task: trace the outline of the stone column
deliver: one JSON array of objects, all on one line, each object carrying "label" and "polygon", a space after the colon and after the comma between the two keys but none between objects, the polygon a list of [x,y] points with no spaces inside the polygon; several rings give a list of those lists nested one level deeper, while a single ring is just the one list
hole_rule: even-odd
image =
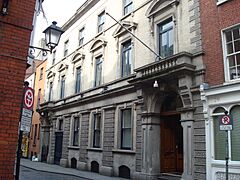
[{"label": "stone column", "polygon": [[160,114],[158,113],[151,113],[143,112],[142,115],[142,120],[143,140],[143,145],[142,143],[143,151],[143,159],[142,172],[141,179],[149,180],[154,179],[160,174]]},{"label": "stone column", "polygon": [[193,113],[192,109],[188,111],[186,111],[181,113],[181,124],[183,128],[183,149],[184,155],[183,153],[184,161],[183,172],[182,179],[187,180],[192,180],[193,178],[193,139],[193,121],[194,123],[193,117]]},{"label": "stone column", "polygon": [[64,115],[64,126],[63,135],[62,150],[62,156],[60,160],[60,165],[64,167],[67,167],[68,165],[68,146],[70,145],[69,142],[70,132],[70,128],[71,114],[66,114],[68,115]]},{"label": "stone column", "polygon": [[55,142],[55,130],[57,118],[55,117],[51,119],[50,122],[51,125],[50,128],[49,145],[48,154],[47,160],[47,163],[52,164],[54,164],[54,158]]},{"label": "stone column", "polygon": [[45,149],[49,147],[49,131],[50,127],[49,126],[45,126],[41,125],[40,138],[40,154],[39,161],[43,161],[42,157],[44,153],[45,153],[47,152],[43,152],[43,148],[45,148],[44,151],[48,151],[49,150]]},{"label": "stone column", "polygon": [[87,156],[87,152],[89,137],[88,138],[89,130],[90,111],[83,111],[85,112],[81,112],[81,121],[80,138],[80,143],[79,156],[79,160],[77,166],[78,169],[83,170],[87,170],[87,161],[88,157]]}]

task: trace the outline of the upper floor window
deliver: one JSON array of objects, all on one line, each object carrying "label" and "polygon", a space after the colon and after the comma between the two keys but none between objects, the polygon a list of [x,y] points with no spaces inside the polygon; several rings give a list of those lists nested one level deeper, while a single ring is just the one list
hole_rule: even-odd
[{"label": "upper floor window", "polygon": [[226,62],[228,72],[227,73],[230,80],[237,79],[239,79],[240,77],[240,26],[238,26],[231,29],[224,31],[225,39],[225,58],[227,62],[227,64]]},{"label": "upper floor window", "polygon": [[125,109],[121,110],[121,149],[132,149],[132,120],[131,109]]},{"label": "upper floor window", "polygon": [[40,70],[40,74],[39,79],[40,81],[43,77],[43,66]]},{"label": "upper floor window", "polygon": [[54,50],[52,54],[52,65],[56,64],[55,63],[56,57],[56,50]]},{"label": "upper floor window", "polygon": [[38,124],[35,124],[34,132],[33,145],[36,145],[37,132],[38,128]]},{"label": "upper floor window", "polygon": [[57,127],[59,128],[56,128],[60,131],[63,131],[63,119],[59,119],[58,122],[58,126]]},{"label": "upper floor window", "polygon": [[102,12],[102,13],[98,15],[98,33],[102,31],[103,31],[103,27],[105,22],[105,11]]},{"label": "upper floor window", "polygon": [[164,58],[173,55],[173,44],[174,40],[173,27],[173,23],[172,18],[169,19],[163,22],[158,25],[159,35],[159,55]]},{"label": "upper floor window", "polygon": [[75,89],[75,93],[79,93],[81,88],[81,67],[78,67],[76,70],[76,80]]},{"label": "upper floor window", "polygon": [[132,71],[132,48],[131,41],[128,41],[122,45],[122,55],[121,68],[122,66],[121,70],[122,74],[121,72],[122,77],[130,75]]},{"label": "upper floor window", "polygon": [[99,112],[98,114],[94,114],[93,125],[93,147],[95,147],[99,148],[100,147],[100,143],[101,127],[101,115]]},{"label": "upper floor window", "polygon": [[79,117],[75,117],[74,119],[73,126],[73,146],[78,146],[79,144]]},{"label": "upper floor window", "polygon": [[84,26],[83,28],[79,30],[79,46],[83,45],[84,39],[84,31],[85,33],[84,29],[85,30]]},{"label": "upper floor window", "polygon": [[95,78],[94,85],[95,87],[101,85],[102,81],[102,56],[96,58],[95,73]]},{"label": "upper floor window", "polygon": [[41,89],[39,89],[38,92],[37,107],[39,107],[41,100]]},{"label": "upper floor window", "polygon": [[60,99],[63,99],[65,95],[65,76],[62,76],[61,79],[60,92]]},{"label": "upper floor window", "polygon": [[132,12],[133,8],[133,1],[131,0],[123,0],[124,2],[124,15],[128,14],[128,13]]},{"label": "upper floor window", "polygon": [[69,41],[68,39],[66,42],[65,40],[64,47],[64,57],[68,55]]},{"label": "upper floor window", "polygon": [[53,92],[53,82],[50,82],[49,87],[49,94],[48,98],[49,96],[48,100],[51,101],[52,100]]}]

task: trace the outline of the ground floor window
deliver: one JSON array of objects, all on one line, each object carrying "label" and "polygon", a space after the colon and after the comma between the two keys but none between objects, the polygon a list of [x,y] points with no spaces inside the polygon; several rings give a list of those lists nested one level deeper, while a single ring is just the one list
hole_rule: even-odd
[{"label": "ground floor window", "polygon": [[[231,117],[233,121],[233,130],[228,133],[228,145],[230,160],[233,161],[240,161],[240,143],[239,139],[240,133],[240,106],[235,106],[230,109],[229,115],[231,116]],[[216,108],[213,113],[213,121],[214,141],[214,154],[215,160],[225,160],[226,152],[226,137],[227,135],[225,131],[220,131],[219,124],[219,119],[223,114],[224,116],[225,109],[221,107],[222,108]]]}]

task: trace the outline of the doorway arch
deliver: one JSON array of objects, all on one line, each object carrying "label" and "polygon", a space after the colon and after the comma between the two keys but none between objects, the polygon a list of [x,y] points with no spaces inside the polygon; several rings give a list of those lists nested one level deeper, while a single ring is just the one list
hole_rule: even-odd
[{"label": "doorway arch", "polygon": [[160,114],[160,149],[160,171],[161,173],[165,173],[182,174],[183,170],[183,127],[182,129],[180,118],[181,120],[181,114],[176,110],[181,107],[182,107],[182,103],[180,98],[178,94],[175,92],[168,92],[165,96],[163,101],[162,102]]}]

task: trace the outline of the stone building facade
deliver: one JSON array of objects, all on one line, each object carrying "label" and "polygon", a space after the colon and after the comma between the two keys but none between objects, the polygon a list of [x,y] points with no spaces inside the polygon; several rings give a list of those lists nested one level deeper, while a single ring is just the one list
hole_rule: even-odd
[{"label": "stone building facade", "polygon": [[[239,96],[240,62],[240,14],[239,9],[240,5],[240,1],[236,0],[223,0],[211,1],[203,0],[200,4],[204,54],[203,61],[206,66],[205,83],[201,88],[202,92],[201,94],[204,105],[204,116],[206,128],[206,157],[207,174],[206,179],[210,180],[215,179],[226,179],[226,134],[228,134],[228,143],[227,143],[229,158],[229,172],[228,179],[240,179],[240,159],[239,150],[240,144],[238,139],[240,130],[240,103]],[[227,133],[220,130],[219,122],[225,113],[230,116],[233,123],[233,130]]]},{"label": "stone building facade", "polygon": [[[49,59],[46,72],[45,95],[46,102],[42,103],[39,110],[41,115],[41,146],[49,147],[44,161],[69,167],[92,171],[111,176],[117,176],[135,179],[156,179],[160,176],[171,175],[188,180],[197,179],[205,179],[206,168],[205,143],[205,124],[200,96],[199,86],[204,80],[205,69],[202,59],[202,46],[199,5],[199,1],[193,0],[139,0],[125,1],[103,0],[87,0],[63,26],[65,32],[62,36],[59,44]],[[120,21],[121,25],[115,22],[111,16]],[[149,48],[144,46],[143,41]]]}]

